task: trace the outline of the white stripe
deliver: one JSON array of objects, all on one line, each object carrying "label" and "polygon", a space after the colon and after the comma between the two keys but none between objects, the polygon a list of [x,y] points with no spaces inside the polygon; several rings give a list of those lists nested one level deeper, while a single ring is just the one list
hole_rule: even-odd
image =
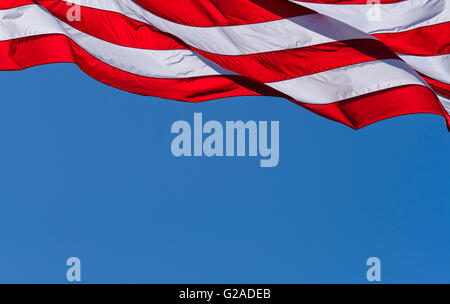
[{"label": "white stripe", "polygon": [[409,55],[399,54],[400,57],[412,67],[417,71],[430,77],[445,83],[450,84],[450,54],[445,55],[433,56],[415,56]]},{"label": "white stripe", "polygon": [[415,84],[428,86],[407,64],[402,61],[394,59],[388,59],[376,61],[356,64],[336,69],[279,82],[268,83],[268,85],[284,93],[301,102],[313,104],[327,104],[351,98],[385,89],[406,85]]},{"label": "white stripe", "polygon": [[[293,2],[312,9],[325,15],[335,18],[355,27],[367,33],[373,34],[380,33],[392,33],[406,31],[420,27],[438,24],[450,21],[450,0],[409,0],[397,3],[373,5],[369,4],[350,5],[310,3],[302,2],[291,0]],[[369,21],[367,15],[369,11],[380,10],[380,21]]]},{"label": "white stripe", "polygon": [[439,98],[441,103],[443,106],[443,107],[450,116],[450,99],[444,97],[444,96],[437,94],[438,98]]},{"label": "white stripe", "polygon": [[173,34],[188,44],[196,48],[212,53],[226,55],[243,55],[290,49],[343,40],[356,39],[374,39],[368,35],[358,30],[331,18],[318,14],[314,14],[261,23],[244,25],[211,27],[200,27],[184,25],[170,21],[155,15],[129,0],[114,1],[108,0],[71,0],[70,2],[83,6],[120,13],[131,18],[151,25],[162,31]]},{"label": "white stripe", "polygon": [[189,50],[151,50],[139,49],[121,46],[104,41],[79,31],[63,22],[51,15],[41,7],[36,5],[29,5],[6,10],[0,10],[0,41],[45,34],[64,34],[70,38],[83,49],[98,59],[109,65],[128,72],[143,76],[157,78],[180,78],[227,74],[234,74],[209,61],[200,59],[197,54]]}]

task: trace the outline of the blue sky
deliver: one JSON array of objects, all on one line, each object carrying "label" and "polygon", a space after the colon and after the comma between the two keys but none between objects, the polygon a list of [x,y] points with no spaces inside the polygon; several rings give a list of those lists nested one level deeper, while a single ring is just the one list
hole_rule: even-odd
[{"label": "blue sky", "polygon": [[[71,64],[57,64],[37,67],[18,72],[0,72],[3,91],[0,111],[0,283],[66,283],[67,257],[78,256],[82,264],[82,282],[89,283],[366,283],[366,259],[373,256],[381,258],[383,283],[450,283],[450,203],[448,185],[450,178],[450,136],[441,117],[430,115],[413,115],[386,120],[357,131],[315,115],[283,99],[265,97],[237,98],[192,104],[135,95],[106,86],[88,77]],[[178,119],[192,121],[194,112],[202,112],[205,120],[280,120],[280,164],[274,168],[259,168],[259,158],[175,158],[170,151],[172,123]]]}]

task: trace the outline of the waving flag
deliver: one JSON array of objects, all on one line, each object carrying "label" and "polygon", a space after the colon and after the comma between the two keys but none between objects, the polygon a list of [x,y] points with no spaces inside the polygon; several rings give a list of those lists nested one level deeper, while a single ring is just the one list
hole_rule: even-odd
[{"label": "waving flag", "polygon": [[0,70],[16,70],[47,63],[73,62],[92,77],[111,86],[134,93],[191,102],[197,102],[224,97],[258,95],[284,97],[318,114],[356,128],[390,117],[413,113],[430,113],[442,115],[450,124],[450,30],[450,4],[448,0],[322,0],[300,1],[274,0],[104,0],[0,0]]}]

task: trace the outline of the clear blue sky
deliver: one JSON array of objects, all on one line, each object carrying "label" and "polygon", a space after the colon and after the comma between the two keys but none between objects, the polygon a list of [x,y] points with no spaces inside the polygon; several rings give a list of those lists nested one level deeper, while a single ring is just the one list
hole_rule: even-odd
[{"label": "clear blue sky", "polygon": [[[241,98],[192,104],[135,95],[106,86],[88,77],[70,63],[37,67],[18,72],[1,72],[2,96],[0,104],[0,282],[66,283],[66,259],[71,256],[80,257],[82,264],[82,282],[90,283],[366,283],[367,257],[375,256],[381,258],[383,283],[450,282],[450,196],[450,136],[441,117],[430,115],[413,115],[386,120],[357,131],[317,116],[283,99],[261,97]],[[205,120],[280,120],[280,162],[277,168],[260,168],[257,158],[175,158],[170,151],[170,126],[176,120],[192,120],[193,112],[202,112]]]}]

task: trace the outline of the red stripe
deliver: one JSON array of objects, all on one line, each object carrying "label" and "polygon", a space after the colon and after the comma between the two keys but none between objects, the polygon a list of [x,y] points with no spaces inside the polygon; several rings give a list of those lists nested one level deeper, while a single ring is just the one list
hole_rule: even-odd
[{"label": "red stripe", "polygon": [[450,34],[450,22],[446,22],[440,24],[422,27],[403,32],[395,33],[374,34],[374,36],[380,40],[395,52],[405,54],[421,56],[431,56],[449,54],[450,50],[449,36]]},{"label": "red stripe", "polygon": [[75,63],[86,73],[95,79],[116,88],[138,94],[192,102],[197,102],[227,97],[253,95],[283,96],[282,94],[262,84],[252,81],[241,76],[220,76],[200,77],[181,79],[160,79],[145,77],[126,72],[110,66],[95,58],[85,51],[64,35],[43,35],[0,42],[0,70],[18,70],[42,64],[65,62]]},{"label": "red stripe", "polygon": [[264,0],[169,0],[133,0],[138,4],[145,9],[167,20],[185,25],[203,27],[227,26],[240,25],[272,21],[308,14],[316,13],[308,8],[297,5],[286,0],[282,1]]},{"label": "red stripe", "polygon": [[[373,4],[376,2],[373,0],[295,0],[293,1],[300,2],[311,3],[332,4],[337,4],[341,5],[346,4],[350,5],[353,4],[357,4],[368,5]],[[403,2],[408,0],[377,0],[376,4],[377,3],[382,4],[389,4]]]},{"label": "red stripe", "polygon": [[338,42],[332,42],[303,48],[247,55],[235,56],[227,56],[208,53],[201,50],[191,48],[204,57],[210,59],[224,68],[254,79],[261,82],[273,82],[305,76],[338,68],[350,65],[382,59],[399,59],[397,55],[377,40],[363,39]]},{"label": "red stripe", "polygon": [[8,9],[22,6],[31,4],[35,4],[35,1],[31,0],[0,0],[0,9]]},{"label": "red stripe", "polygon": [[364,96],[326,105],[321,105],[299,104],[313,112],[322,116],[342,123],[354,129],[358,129],[381,120],[397,116],[419,113],[426,113],[442,115],[445,119],[448,127],[450,126],[450,119],[448,115],[442,107],[435,94],[427,88],[422,86],[411,85],[398,88],[379,91],[377,93]]},{"label": "red stripe", "polygon": [[399,58],[379,41],[371,39],[355,40],[340,42],[334,42],[296,49],[237,56],[229,56],[209,53],[189,46],[181,41],[176,41],[176,37],[163,33],[148,25],[131,19],[120,14],[85,7],[81,7],[82,21],[68,22],[65,17],[69,7],[60,1],[44,0],[39,3],[55,16],[79,30],[97,38],[117,44],[130,47],[152,49],[190,49],[218,64],[227,70],[231,70],[241,75],[249,77],[261,82],[275,82],[325,71],[353,64],[381,59]]},{"label": "red stripe", "polygon": [[440,81],[433,79],[425,75],[421,74],[422,78],[439,94],[449,99],[450,99],[450,84],[444,83]]}]

